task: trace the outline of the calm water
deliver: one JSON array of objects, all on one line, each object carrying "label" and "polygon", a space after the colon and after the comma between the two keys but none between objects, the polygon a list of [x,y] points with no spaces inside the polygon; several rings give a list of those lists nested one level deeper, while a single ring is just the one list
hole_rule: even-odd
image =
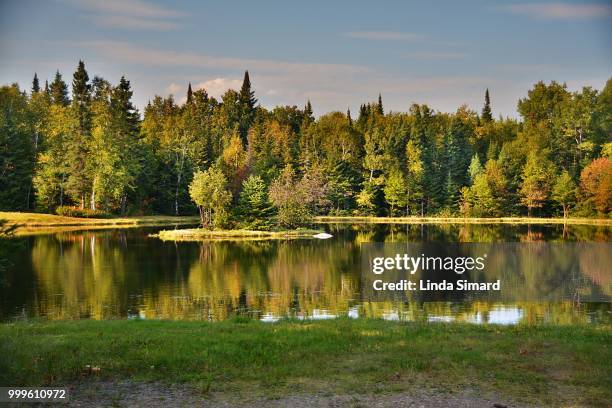
[{"label": "calm water", "polygon": [[[505,286],[503,300],[429,296],[420,296],[408,302],[366,302],[361,298],[360,244],[368,242],[507,242],[552,241],[610,242],[612,229],[608,227],[574,226],[442,225],[382,225],[323,225],[334,237],[327,240],[189,242],[171,243],[148,237],[157,230],[149,228],[64,232],[18,238],[3,243],[2,268],[0,275],[0,320],[36,318],[61,319],[87,318],[98,319],[126,318],[222,320],[235,315],[246,315],[270,322],[285,316],[318,319],[333,318],[337,316],[362,317],[381,317],[394,320],[456,321],[501,323],[544,322],[559,324],[574,322],[612,323],[612,266],[590,259],[580,260],[580,276],[570,276],[563,270],[552,276],[540,276],[537,271],[527,271]],[[581,289],[591,295],[589,304],[570,298],[553,301],[525,301],[525,292],[535,298],[567,289],[568,282],[575,283],[578,279]]]}]

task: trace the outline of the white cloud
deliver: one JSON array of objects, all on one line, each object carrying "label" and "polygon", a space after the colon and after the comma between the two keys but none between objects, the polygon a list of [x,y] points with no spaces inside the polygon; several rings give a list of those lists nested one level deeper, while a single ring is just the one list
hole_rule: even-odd
[{"label": "white cloud", "polygon": [[178,23],[171,21],[164,21],[156,19],[149,19],[130,16],[110,15],[89,15],[84,17],[93,22],[95,25],[107,28],[117,28],[131,30],[140,30],[163,31],[174,30],[180,28]]},{"label": "white cloud", "polygon": [[304,75],[316,73],[331,75],[344,75],[368,72],[367,68],[355,65],[291,62],[276,60],[239,58],[207,55],[203,54],[140,47],[126,42],[114,41],[90,41],[76,43],[85,48],[92,48],[106,57],[121,61],[153,66],[175,66],[239,70],[237,71],[250,70],[261,72],[282,72],[294,75]]},{"label": "white cloud", "polygon": [[166,93],[171,94],[176,96],[183,88],[184,87],[175,83],[172,83],[165,88]]},{"label": "white cloud", "polygon": [[156,31],[165,31],[177,29],[180,27],[177,19],[184,16],[184,13],[141,0],[63,0],[76,7],[86,11],[89,13],[81,16],[91,21],[98,26],[112,29],[116,29]]},{"label": "white cloud", "polygon": [[498,9],[509,12],[514,14],[525,15],[531,18],[538,19],[587,19],[602,18],[612,14],[612,7],[608,4],[580,4],[558,3],[531,3],[527,4],[516,4],[498,7]]},{"label": "white cloud", "polygon": [[144,18],[174,18],[183,16],[184,13],[141,0],[64,0],[79,8],[95,12],[118,15],[127,15]]},{"label": "white cloud", "polygon": [[371,40],[382,41],[397,41],[418,42],[423,40],[425,37],[419,34],[402,32],[378,31],[357,31],[353,32],[349,32],[344,34],[345,36],[350,38]]},{"label": "white cloud", "polygon": [[218,98],[222,95],[229,89],[239,90],[243,82],[239,79],[223,78],[214,78],[216,79],[207,80],[199,83],[192,87],[195,89],[205,89],[209,95]]}]

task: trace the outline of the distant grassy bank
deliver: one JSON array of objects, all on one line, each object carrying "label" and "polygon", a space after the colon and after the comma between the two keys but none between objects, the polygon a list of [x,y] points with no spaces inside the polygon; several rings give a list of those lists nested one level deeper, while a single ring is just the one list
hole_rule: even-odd
[{"label": "distant grassy bank", "polygon": [[64,385],[93,378],[108,380],[160,381],[191,384],[204,391],[230,391],[235,394],[258,392],[268,396],[299,392],[360,393],[403,392],[427,389],[453,393],[469,387],[483,394],[492,393],[511,400],[543,406],[606,406],[612,399],[612,332],[609,327],[571,326],[519,326],[513,327],[448,324],[399,323],[376,320],[342,318],[330,321],[283,321],[271,324],[237,319],[218,323],[167,321],[101,321],[23,322],[0,325],[0,382],[4,385]]},{"label": "distant grassy bank", "polygon": [[468,217],[387,217],[353,216],[319,216],[315,218],[315,222],[320,223],[390,223],[413,224],[420,224],[424,223],[439,224],[560,224],[585,225],[612,226],[612,219],[600,218],[597,219],[593,218],[547,218],[525,217],[474,218]]},{"label": "distant grassy bank", "polygon": [[214,239],[218,240],[229,239],[249,239],[253,240],[262,239],[281,239],[304,238],[312,238],[312,236],[323,231],[320,230],[301,229],[278,231],[266,231],[244,230],[240,229],[234,230],[210,230],[198,228],[194,229],[186,229],[168,230],[160,231],[157,235],[160,239],[170,241],[195,241],[203,239]]},{"label": "distant grassy bank", "polygon": [[195,216],[141,216],[109,218],[81,218],[61,216],[48,214],[13,212],[0,212],[0,220],[7,220],[7,225],[19,225],[17,232],[18,235],[43,231],[52,231],[60,227],[64,230],[90,228],[103,228],[143,226],[189,224],[195,224],[199,222],[199,217]]}]

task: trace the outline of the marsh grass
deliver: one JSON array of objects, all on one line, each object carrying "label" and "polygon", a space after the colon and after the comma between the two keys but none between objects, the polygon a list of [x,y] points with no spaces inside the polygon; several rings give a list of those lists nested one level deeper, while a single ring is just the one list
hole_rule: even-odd
[{"label": "marsh grass", "polygon": [[605,406],[612,398],[612,333],[609,327],[577,326],[504,326],[489,325],[401,323],[378,320],[340,318],[329,321],[301,321],[285,320],[272,324],[244,319],[235,319],[218,323],[174,321],[102,321],[20,322],[0,325],[0,383],[7,385],[64,385],[92,377],[86,366],[101,367],[93,376],[108,380],[160,381],[189,384],[204,391],[230,391],[237,394],[257,391],[267,396],[302,392],[347,393],[409,392],[422,389],[431,389],[443,392],[459,392],[466,388],[538,405],[568,405]]}]

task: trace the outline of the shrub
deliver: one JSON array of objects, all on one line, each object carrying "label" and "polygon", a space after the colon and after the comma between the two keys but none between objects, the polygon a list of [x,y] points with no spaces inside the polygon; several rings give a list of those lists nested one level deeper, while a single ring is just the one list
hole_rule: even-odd
[{"label": "shrub", "polygon": [[84,218],[111,218],[112,215],[103,211],[99,210],[93,210],[85,208],[83,209],[77,207],[69,206],[58,206],[55,211],[56,214],[62,216]]}]

